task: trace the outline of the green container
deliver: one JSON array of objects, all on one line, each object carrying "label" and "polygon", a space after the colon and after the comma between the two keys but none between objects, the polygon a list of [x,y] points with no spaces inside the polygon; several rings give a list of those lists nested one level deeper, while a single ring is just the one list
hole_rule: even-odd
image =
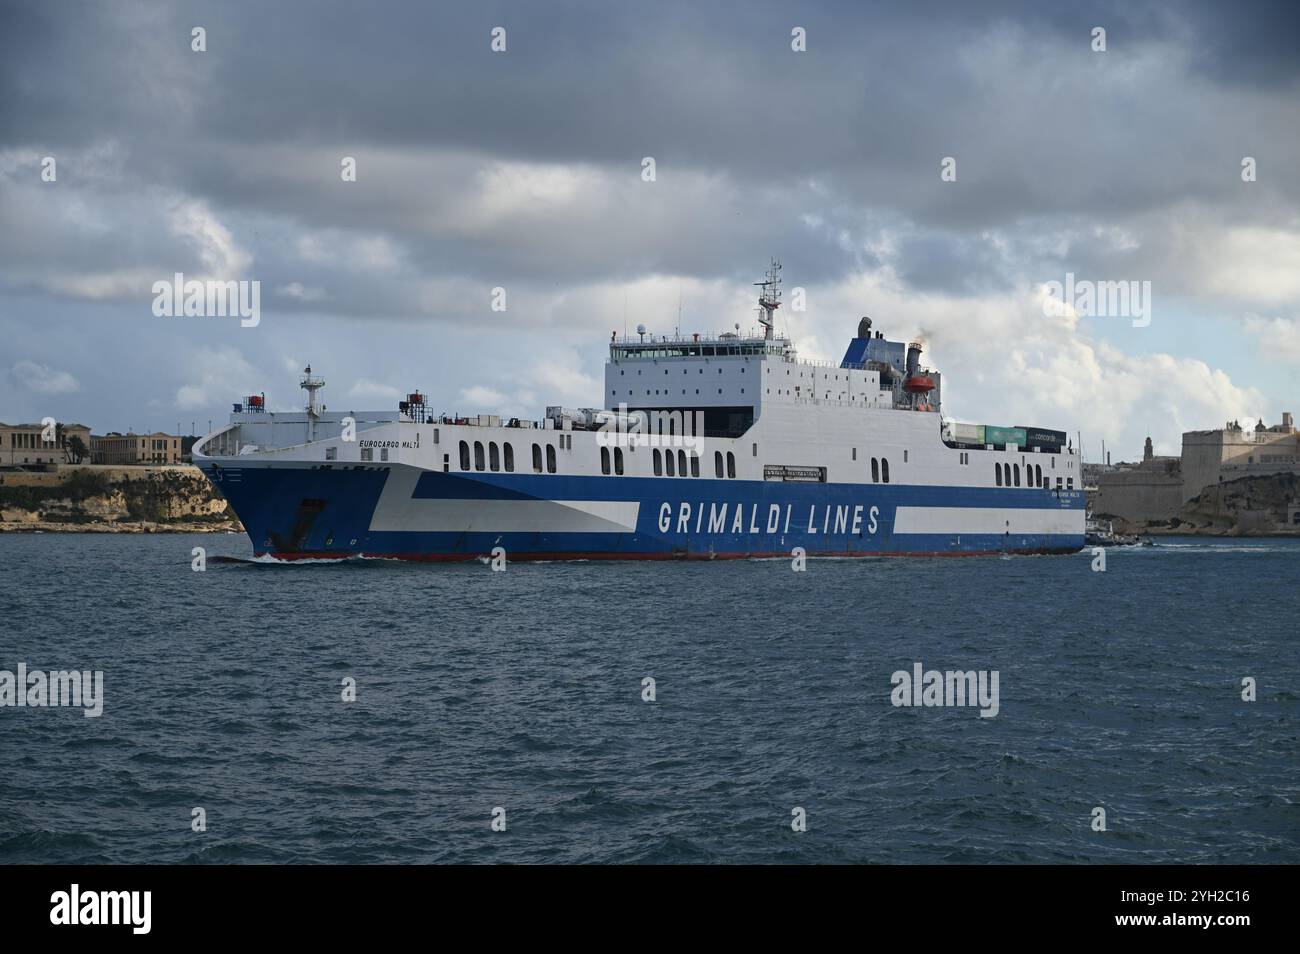
[{"label": "green container", "polygon": [[1003,445],[1014,444],[1018,447],[1026,447],[1026,431],[1022,428],[1010,428],[985,425],[985,444]]}]

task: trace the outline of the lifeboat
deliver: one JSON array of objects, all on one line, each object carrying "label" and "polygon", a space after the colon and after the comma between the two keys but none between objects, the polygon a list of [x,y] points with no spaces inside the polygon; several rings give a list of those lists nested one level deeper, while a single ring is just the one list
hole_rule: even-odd
[{"label": "lifeboat", "polygon": [[921,394],[931,392],[934,388],[934,382],[932,378],[926,375],[918,375],[910,376],[904,383],[904,390],[913,394]]}]

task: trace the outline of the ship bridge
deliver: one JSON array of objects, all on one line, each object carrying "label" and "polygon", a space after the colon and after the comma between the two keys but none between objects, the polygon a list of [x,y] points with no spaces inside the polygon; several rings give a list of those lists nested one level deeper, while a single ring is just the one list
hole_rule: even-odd
[{"label": "ship bridge", "polygon": [[729,332],[712,336],[693,334],[687,337],[649,337],[641,330],[638,338],[611,337],[610,356],[605,369],[605,405],[609,410],[681,412],[702,423],[705,437],[737,437],[749,429],[758,416],[761,404],[763,367],[767,362],[793,360],[794,350],[788,338],[745,336]]},{"label": "ship bridge", "polygon": [[785,356],[793,352],[790,340],[785,338],[768,339],[729,333],[724,333],[714,337],[703,337],[697,333],[686,339],[679,336],[671,340],[667,338],[644,340],[612,338],[610,348],[610,360],[615,361],[627,361],[663,358],[759,356],[764,355]]},{"label": "ship bridge", "polygon": [[639,324],[635,338],[612,333],[605,373],[604,408],[613,411],[683,414],[703,423],[704,436],[736,438],[744,434],[764,412],[811,412],[813,408],[842,408],[850,411],[895,410],[938,412],[940,405],[940,374],[920,366],[922,342],[893,342],[871,329],[872,321],[864,316],[840,363],[800,361],[790,338],[776,335],[774,315],[780,304],[780,264],[774,261],[763,282],[758,300],[761,335],[741,335],[740,329],[715,335],[655,336]]}]

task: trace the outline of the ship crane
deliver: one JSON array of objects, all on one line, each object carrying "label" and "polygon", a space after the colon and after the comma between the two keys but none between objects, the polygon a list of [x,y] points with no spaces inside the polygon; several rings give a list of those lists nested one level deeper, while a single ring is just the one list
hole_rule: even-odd
[{"label": "ship crane", "polygon": [[779,287],[781,280],[779,273],[782,267],[779,261],[774,258],[763,282],[754,284],[763,289],[758,300],[760,312],[758,320],[763,327],[765,340],[772,340],[774,336],[774,318],[775,312],[780,306],[780,299],[781,295]]}]

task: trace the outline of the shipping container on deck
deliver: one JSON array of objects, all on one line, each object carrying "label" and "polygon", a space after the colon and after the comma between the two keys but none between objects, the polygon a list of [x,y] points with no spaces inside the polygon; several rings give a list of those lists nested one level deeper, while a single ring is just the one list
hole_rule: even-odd
[{"label": "shipping container on deck", "polygon": [[985,430],[983,425],[977,425],[954,422],[951,427],[952,440],[957,443],[972,445],[983,445],[985,441]]},{"label": "shipping container on deck", "polygon": [[1026,447],[1026,432],[1020,428],[1009,428],[986,425],[984,429],[984,435],[986,444],[1003,445],[1013,444],[1019,447]]},{"label": "shipping container on deck", "polygon": [[1030,448],[1039,447],[1044,451],[1059,452],[1065,444],[1067,437],[1065,432],[1035,427],[1019,426],[1026,434],[1026,446]]}]

